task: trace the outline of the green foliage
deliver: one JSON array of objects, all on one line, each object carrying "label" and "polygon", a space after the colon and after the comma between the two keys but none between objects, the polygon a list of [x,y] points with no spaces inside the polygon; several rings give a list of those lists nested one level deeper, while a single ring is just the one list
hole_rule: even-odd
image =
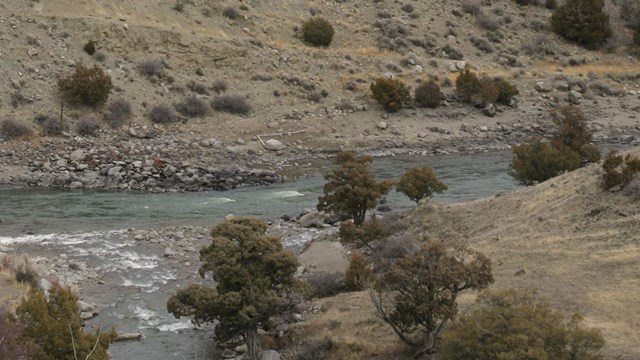
[{"label": "green foliage", "polygon": [[377,182],[370,168],[372,160],[371,156],[356,156],[353,151],[343,151],[337,155],[333,163],[340,167],[323,176],[328,181],[323,188],[324,195],[319,197],[317,210],[349,215],[354,221],[355,226],[364,223],[367,211],[374,208],[380,198],[389,192],[393,185],[392,181]]},{"label": "green foliage", "polygon": [[444,359],[461,360],[488,359],[486,360],[517,359],[544,360],[548,359],[567,360],[592,360],[603,359],[599,352],[605,342],[599,331],[580,327],[581,316],[575,314],[567,323],[561,313],[553,310],[548,303],[531,292],[511,290],[505,290],[498,292],[484,292],[477,299],[478,308],[468,316],[462,316],[448,327],[443,337],[442,355]]},{"label": "green foliage", "polygon": [[421,249],[398,260],[379,278],[371,292],[371,297],[373,304],[381,318],[391,326],[394,331],[404,342],[417,349],[418,355],[432,352],[438,345],[442,329],[450,319],[454,318],[457,312],[456,298],[464,290],[481,290],[493,282],[490,259],[478,252],[462,247],[447,250],[439,241],[424,244]]},{"label": "green foliage", "polygon": [[189,316],[195,324],[218,321],[215,331],[216,340],[224,342],[240,336],[244,336],[248,346],[248,355],[251,360],[257,360],[260,355],[260,345],[257,333],[258,327],[267,330],[270,325],[270,318],[293,307],[307,289],[304,283],[294,277],[298,266],[297,258],[288,251],[284,250],[278,238],[266,235],[266,225],[262,220],[242,218],[225,222],[213,228],[211,233],[212,241],[210,245],[200,250],[200,259],[202,263],[198,273],[204,278],[206,274],[211,274],[216,284],[215,287],[194,284],[180,290],[168,300],[167,307],[169,312],[178,317]]},{"label": "green foliage", "polygon": [[371,263],[363,256],[359,252],[355,252],[349,257],[349,265],[346,271],[346,282],[347,288],[353,291],[360,291],[366,288],[373,279],[373,269]]},{"label": "green foliage", "polygon": [[560,6],[555,9],[551,19],[551,23],[553,31],[567,39],[589,49],[597,49],[601,47],[612,34],[609,24],[609,17],[604,11],[604,0],[567,0]]},{"label": "green foliage", "polygon": [[469,69],[465,69],[456,79],[455,83],[456,85],[456,91],[466,102],[470,102],[473,96],[480,92],[480,82],[477,77],[475,73],[471,72]]},{"label": "green foliage", "polygon": [[72,103],[85,105],[94,107],[106,103],[109,96],[110,92],[113,87],[111,79],[99,66],[94,65],[91,69],[79,63],[75,68],[75,72],[65,77],[58,79],[58,86],[64,97],[68,101]]},{"label": "green foliage", "polygon": [[600,160],[600,153],[599,148],[591,143],[593,134],[587,127],[586,120],[581,110],[574,106],[564,106],[552,111],[551,115],[557,129],[551,140],[552,145],[557,149],[565,146],[579,154],[580,160],[584,163],[593,163]]},{"label": "green foliage", "polygon": [[396,191],[405,194],[410,200],[415,201],[417,205],[420,200],[431,197],[434,192],[439,193],[447,190],[447,186],[438,180],[430,167],[426,166],[421,168],[415,167],[410,169],[402,176],[397,185]]},{"label": "green foliage", "polygon": [[528,186],[544,181],[568,171],[571,171],[581,167],[579,155],[566,147],[559,149],[552,147],[545,143],[539,138],[526,143],[513,147],[513,158],[510,167],[509,174],[522,184]]},{"label": "green foliage", "polygon": [[619,185],[623,187],[629,184],[637,173],[640,172],[640,158],[628,154],[625,156],[620,155],[615,151],[610,151],[602,165],[605,172],[603,175],[603,183],[602,185],[605,190],[613,187]]},{"label": "green foliage", "polygon": [[421,83],[415,90],[414,100],[417,106],[422,107],[435,108],[439,106],[443,99],[443,95],[441,91],[440,87],[434,80],[429,80],[429,81]]},{"label": "green foliage", "polygon": [[393,112],[400,110],[406,102],[410,101],[410,92],[408,88],[404,83],[397,79],[377,78],[370,86],[373,98],[388,111]]},{"label": "green foliage", "polygon": [[486,76],[482,76],[479,80],[479,85],[480,85],[478,94],[480,97],[481,102],[483,106],[490,104],[495,104],[500,96],[499,90],[496,85],[494,80]]},{"label": "green foliage", "polygon": [[5,309],[0,309],[0,340],[0,359],[40,359],[44,357],[42,350],[32,339],[23,337],[23,326],[16,322],[10,314]]},{"label": "green foliage", "polygon": [[303,23],[302,32],[303,37],[304,41],[314,46],[329,46],[333,39],[334,33],[334,29],[330,22],[323,18],[317,17],[308,20]]},{"label": "green foliage", "polygon": [[345,221],[340,224],[339,233],[340,240],[343,245],[353,245],[357,248],[366,247],[370,249],[372,248],[371,244],[375,241],[383,239],[387,234],[387,233],[383,225],[377,220],[375,216],[371,216],[370,222],[369,220],[360,224],[356,224],[350,221]]},{"label": "green foliage", "polygon": [[94,55],[96,51],[96,46],[95,48],[96,43],[92,40],[89,40],[83,47],[84,51],[89,55]]},{"label": "green foliage", "polygon": [[590,143],[592,139],[592,132],[587,128],[584,114],[577,108],[573,106],[565,106],[554,110],[551,114],[557,129],[552,137],[549,144],[544,143],[538,138],[513,148],[513,159],[510,168],[510,174],[524,185],[532,185],[541,182],[565,172],[574,170],[581,167],[587,163],[596,162],[601,158],[598,147]]},{"label": "green foliage", "polygon": [[31,339],[43,349],[44,355],[38,359],[73,360],[79,358],[85,359],[90,353],[92,360],[110,359],[107,349],[116,336],[114,329],[107,333],[103,333],[99,330],[94,334],[84,333],[79,313],[76,303],[78,299],[70,290],[61,287],[57,287],[51,290],[47,298],[42,290],[34,288],[31,289],[28,296],[16,310],[17,320],[24,328],[23,336]]},{"label": "green foliage", "polygon": [[496,79],[495,84],[498,90],[498,97],[497,102],[504,105],[508,105],[513,97],[519,95],[519,91],[515,85],[506,80],[502,79]]}]

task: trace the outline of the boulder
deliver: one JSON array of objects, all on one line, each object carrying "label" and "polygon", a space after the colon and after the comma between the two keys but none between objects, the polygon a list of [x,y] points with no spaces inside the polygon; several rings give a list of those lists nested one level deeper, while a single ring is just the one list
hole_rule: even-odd
[{"label": "boulder", "polygon": [[283,143],[278,140],[274,139],[270,139],[265,142],[264,146],[267,150],[274,151],[279,151],[284,149],[287,147]]},{"label": "boulder", "polygon": [[576,105],[580,104],[582,97],[582,93],[581,95],[578,91],[572,90],[568,93],[567,99],[571,104],[575,104]]},{"label": "boulder", "polygon": [[482,112],[485,116],[494,117],[496,114],[496,109],[494,105],[492,104],[488,104],[487,106],[483,108]]},{"label": "boulder", "polygon": [[74,151],[69,155],[69,159],[72,161],[79,161],[84,160],[86,156],[84,151],[80,149],[75,151]]},{"label": "boulder", "polygon": [[281,360],[282,358],[276,351],[272,350],[265,350],[267,351],[263,351],[263,353],[261,357],[261,360]]},{"label": "boulder", "polygon": [[326,215],[322,213],[315,211],[302,216],[298,221],[300,226],[306,228],[315,227],[319,228],[323,227],[325,223]]},{"label": "boulder", "polygon": [[387,129],[388,126],[386,122],[385,121],[381,121],[377,124],[377,128],[381,130],[383,130]]},{"label": "boulder", "polygon": [[551,82],[547,81],[537,81],[535,85],[536,92],[537,91],[543,93],[547,93],[553,91],[553,85]]}]

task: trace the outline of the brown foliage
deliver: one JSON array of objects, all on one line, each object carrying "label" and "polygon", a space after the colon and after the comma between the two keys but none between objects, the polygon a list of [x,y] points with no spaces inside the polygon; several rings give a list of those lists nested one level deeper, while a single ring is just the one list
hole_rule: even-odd
[{"label": "brown foliage", "polygon": [[417,204],[420,200],[431,197],[434,192],[439,193],[447,190],[447,186],[438,180],[430,167],[426,166],[422,168],[415,167],[410,169],[402,176],[397,185],[396,191],[404,194]]},{"label": "brown foliage", "polygon": [[110,92],[113,87],[111,79],[99,66],[95,65],[91,68],[87,67],[82,64],[76,65],[74,73],[62,78],[58,79],[58,86],[66,100],[72,103],[86,105],[94,107],[106,103],[109,96]]},{"label": "brown foliage", "polygon": [[354,252],[350,257],[349,265],[346,272],[346,282],[347,288],[353,291],[359,291],[365,289],[373,279],[373,271],[371,263],[363,256],[359,252]]},{"label": "brown foliage", "polygon": [[619,185],[623,187],[629,185],[639,171],[640,173],[640,158],[627,154],[626,156],[618,155],[616,151],[610,151],[602,165],[605,172],[603,175],[603,183],[602,185],[605,190],[613,187]]},{"label": "brown foliage", "polygon": [[370,86],[373,98],[380,104],[383,105],[384,109],[388,111],[393,112],[400,110],[406,102],[410,101],[410,93],[408,88],[404,83],[399,80],[395,79],[377,78]]}]

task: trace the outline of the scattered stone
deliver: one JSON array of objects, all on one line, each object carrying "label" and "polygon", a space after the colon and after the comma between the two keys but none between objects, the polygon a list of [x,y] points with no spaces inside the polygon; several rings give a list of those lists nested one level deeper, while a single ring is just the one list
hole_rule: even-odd
[{"label": "scattered stone", "polygon": [[547,81],[537,81],[535,84],[535,90],[542,93],[548,93],[552,91],[553,91],[553,85],[551,82]]},{"label": "scattered stone", "polygon": [[383,130],[387,129],[388,126],[386,122],[385,121],[381,121],[377,124],[377,128],[381,130]]},{"label": "scattered stone", "polygon": [[279,151],[284,149],[287,147],[281,141],[274,139],[270,139],[265,142],[264,146],[267,150],[274,151]]},{"label": "scattered stone", "polygon": [[492,104],[488,104],[487,106],[482,109],[482,113],[486,116],[493,117],[496,115],[496,109],[494,105]]},{"label": "scattered stone", "polygon": [[573,90],[572,90],[568,92],[568,96],[567,98],[569,103],[577,105],[581,103],[581,98],[582,100],[583,95],[577,91]]},{"label": "scattered stone", "polygon": [[298,220],[299,226],[306,228],[313,227],[320,228],[324,226],[326,218],[326,214],[319,212],[315,211],[304,215]]}]

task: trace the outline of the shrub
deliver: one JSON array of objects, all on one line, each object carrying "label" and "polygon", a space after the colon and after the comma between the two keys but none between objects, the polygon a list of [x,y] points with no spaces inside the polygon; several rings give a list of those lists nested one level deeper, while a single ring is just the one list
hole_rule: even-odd
[{"label": "shrub", "polygon": [[333,39],[334,33],[334,29],[330,22],[323,18],[318,17],[316,18],[312,18],[304,22],[302,28],[302,33],[304,41],[314,46],[329,46]]},{"label": "shrub", "polygon": [[184,7],[185,5],[183,0],[176,0],[175,5],[174,3],[173,10],[174,10],[181,13],[182,12],[184,11]]},{"label": "shrub", "polygon": [[567,0],[564,4],[556,8],[551,19],[551,24],[554,32],[565,38],[589,49],[596,49],[604,45],[612,33],[609,23],[609,17],[604,11],[604,0]]},{"label": "shrub", "polygon": [[557,8],[558,4],[557,5],[557,0],[546,0],[545,5],[546,8],[550,10],[553,10]]},{"label": "shrub", "polygon": [[192,94],[183,98],[175,107],[178,112],[183,115],[191,118],[196,117],[204,117],[209,113],[210,109],[206,101],[194,94]]},{"label": "shrub", "polygon": [[383,105],[384,109],[392,112],[400,110],[406,102],[410,100],[410,93],[408,88],[404,83],[399,80],[395,79],[377,78],[370,86],[373,98],[380,104]]},{"label": "shrub", "polygon": [[165,104],[159,104],[152,107],[148,114],[149,119],[153,122],[156,123],[166,124],[177,120],[177,115],[173,106]]},{"label": "shrub", "polygon": [[149,77],[163,78],[164,74],[164,66],[161,60],[153,59],[144,61],[138,65],[138,70],[140,74]]},{"label": "shrub", "polygon": [[349,258],[349,265],[346,272],[346,285],[349,290],[354,291],[360,291],[365,289],[373,279],[373,269],[369,261],[365,257],[355,251]]},{"label": "shrub", "polygon": [[240,15],[240,14],[239,10],[234,7],[225,7],[222,12],[223,16],[233,20],[234,19],[238,18]]},{"label": "shrub", "polygon": [[34,288],[30,290],[29,294],[16,311],[18,322],[24,326],[24,335],[32,339],[41,346],[48,359],[65,359],[90,358],[96,360],[110,359],[107,349],[111,342],[116,336],[115,330],[104,334],[99,329],[94,336],[83,331],[80,317],[76,303],[78,299],[70,290],[60,287],[55,287],[50,292],[47,298],[42,290]]},{"label": "shrub", "polygon": [[225,112],[233,114],[238,114],[245,115],[251,112],[252,108],[248,101],[245,97],[237,95],[228,94],[224,94],[216,98],[211,101],[211,106],[214,110],[219,111]]},{"label": "shrub", "polygon": [[519,91],[515,85],[504,79],[496,79],[495,84],[498,90],[498,97],[497,102],[505,105],[509,105],[513,97],[519,95]]},{"label": "shrub", "polygon": [[463,12],[475,15],[481,13],[482,11],[481,5],[479,0],[465,0],[462,4],[462,10]]},{"label": "shrub", "polygon": [[17,282],[27,284],[36,288],[39,277],[38,272],[32,263],[28,259],[27,257],[23,257],[21,261],[14,264],[13,271]]},{"label": "shrub", "polygon": [[188,89],[193,92],[200,95],[208,95],[208,91],[207,87],[203,84],[195,81],[194,80],[190,80],[186,85],[187,89]]},{"label": "shrub", "polygon": [[582,317],[576,314],[567,322],[561,312],[553,310],[548,302],[532,292],[509,290],[492,292],[484,291],[478,298],[476,302],[478,306],[471,314],[462,316],[447,328],[443,337],[442,355],[444,359],[571,359],[598,360],[603,358],[598,351],[606,344],[599,330],[585,329],[580,324]]},{"label": "shrub", "polygon": [[84,117],[79,120],[76,131],[79,135],[86,136],[95,136],[99,128],[99,126],[96,122],[92,117]]},{"label": "shrub", "polygon": [[62,123],[60,118],[54,116],[42,115],[38,115],[35,119],[36,123],[40,126],[46,135],[51,136],[61,135],[65,128],[64,124]]},{"label": "shrub", "polygon": [[471,36],[470,40],[475,47],[480,50],[486,53],[492,53],[494,50],[490,43],[486,40],[482,38]]},{"label": "shrub", "polygon": [[11,104],[13,108],[17,108],[22,105],[27,104],[32,102],[32,100],[28,97],[24,95],[21,91],[16,91],[11,94]]},{"label": "shrub", "polygon": [[605,159],[602,166],[604,171],[603,178],[603,188],[606,190],[618,185],[625,187],[631,183],[637,173],[640,172],[640,158],[628,154],[624,157],[620,155],[615,151],[611,151]]},{"label": "shrub", "polygon": [[600,160],[600,153],[599,148],[591,143],[593,133],[587,127],[584,115],[580,109],[574,106],[564,106],[550,112],[556,128],[556,131],[551,139],[551,143],[555,148],[559,149],[564,146],[577,153],[582,163],[592,163]]},{"label": "shrub", "polygon": [[28,137],[32,135],[33,131],[28,125],[23,122],[19,121],[13,117],[9,117],[4,120],[0,126],[0,131],[6,138],[11,139],[23,138]]},{"label": "shrub", "polygon": [[480,83],[475,73],[471,72],[469,69],[465,69],[456,79],[455,83],[456,85],[456,92],[462,97],[465,102],[470,102],[473,96],[479,93],[480,89]]},{"label": "shrub", "polygon": [[545,181],[562,173],[580,168],[581,164],[579,154],[566,147],[556,149],[541,141],[541,139],[536,139],[530,142],[513,147],[513,158],[510,167],[509,174],[522,184],[528,186]]},{"label": "shrub", "polygon": [[408,13],[413,13],[415,11],[415,7],[411,4],[410,3],[406,3],[401,6],[401,10]]},{"label": "shrub", "polygon": [[499,91],[496,85],[494,80],[486,76],[482,76],[479,80],[479,95],[483,106],[490,104],[495,104],[499,97]]},{"label": "shrub", "polygon": [[96,51],[96,46],[95,48],[96,43],[92,40],[89,40],[84,46],[83,48],[85,52],[89,55],[94,55]]},{"label": "shrub", "polygon": [[640,25],[637,25],[633,33],[633,40],[636,45],[640,46]]},{"label": "shrub", "polygon": [[132,116],[132,107],[130,103],[126,100],[122,99],[116,99],[107,106],[107,110],[104,117],[106,122],[108,123],[110,127],[115,128],[121,127],[125,122],[128,119]]},{"label": "shrub", "polygon": [[430,167],[425,166],[421,168],[415,167],[408,170],[403,174],[396,187],[396,191],[405,194],[410,200],[415,201],[417,205],[421,199],[429,199],[435,191],[435,193],[440,193],[447,190],[447,186],[438,180]]},{"label": "shrub", "polygon": [[0,359],[39,359],[43,358],[42,348],[31,339],[24,336],[24,328],[19,323],[12,321],[12,317],[5,308],[0,308],[0,339],[3,339],[0,343]]},{"label": "shrub", "polygon": [[320,272],[309,275],[306,280],[315,295],[320,298],[335,296],[336,295],[347,291],[347,287],[345,281],[345,274],[338,272]]},{"label": "shrub", "polygon": [[422,83],[416,88],[414,98],[415,103],[420,107],[435,108],[439,106],[443,99],[443,95],[438,84],[433,81],[434,80],[430,80]]},{"label": "shrub", "polygon": [[476,20],[478,24],[482,29],[489,30],[491,31],[496,30],[500,27],[500,23],[498,18],[492,14],[480,13],[476,16]]},{"label": "shrub", "polygon": [[216,93],[220,94],[227,91],[228,89],[228,83],[222,80],[217,80],[215,81],[214,81],[211,87],[211,90],[215,91]]},{"label": "shrub", "polygon": [[620,7],[620,17],[626,21],[627,25],[633,27],[640,26],[640,3],[636,0],[622,0]]},{"label": "shrub", "polygon": [[105,74],[101,67],[94,65],[91,69],[80,64],[76,65],[74,73],[62,78],[58,79],[58,86],[66,100],[72,103],[81,104],[94,107],[106,103],[113,85],[109,76]]},{"label": "shrub", "polygon": [[357,248],[365,247],[372,249],[372,243],[382,239],[388,234],[382,224],[377,220],[375,216],[371,216],[371,220],[362,222],[363,223],[357,225],[350,221],[345,221],[340,224],[339,233],[340,242],[344,245],[351,245]]}]

